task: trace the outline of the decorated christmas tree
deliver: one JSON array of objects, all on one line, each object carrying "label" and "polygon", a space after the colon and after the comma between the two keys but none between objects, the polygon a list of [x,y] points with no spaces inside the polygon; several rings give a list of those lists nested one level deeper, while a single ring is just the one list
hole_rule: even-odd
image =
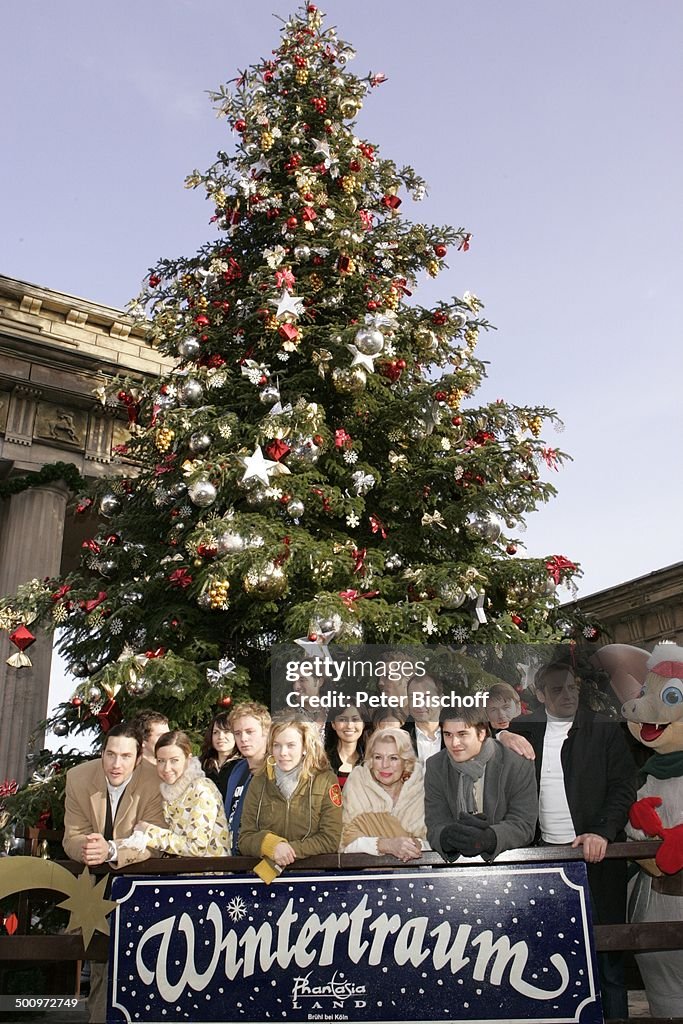
[{"label": "decorated christmas tree", "polygon": [[20,666],[35,623],[56,626],[79,688],[51,722],[59,734],[109,723],[149,703],[186,727],[204,725],[218,706],[248,695],[266,697],[268,652],[276,642],[411,644],[550,642],[567,634],[558,612],[557,585],[570,582],[578,567],[558,553],[533,559],[516,554],[524,516],[555,493],[543,473],[563,462],[564,454],[539,436],[557,417],[549,408],[474,403],[486,369],[479,355],[488,326],[481,302],[470,290],[425,308],[417,299],[421,278],[436,277],[451,259],[464,277],[469,231],[410,223],[402,216],[402,203],[424,197],[427,186],[410,167],[399,168],[360,135],[355,120],[384,75],[355,76],[346,68],[354,54],[311,4],[285,22],[279,49],[212,96],[229,130],[231,147],[204,173],[193,171],[186,186],[206,190],[217,236],[191,258],[161,261],[149,273],[133,312],[148,319],[152,343],[176,362],[166,377],[149,382],[117,380],[100,397],[127,412],[131,430],[112,478],[78,499],[77,510],[94,523],[79,570],[63,579],[29,583],[3,602],[2,621],[21,649],[14,659]]}]

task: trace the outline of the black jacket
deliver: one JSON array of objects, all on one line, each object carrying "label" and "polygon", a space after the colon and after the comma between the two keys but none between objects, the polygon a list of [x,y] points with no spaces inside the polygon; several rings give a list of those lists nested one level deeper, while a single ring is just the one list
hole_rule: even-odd
[{"label": "black jacket", "polygon": [[[637,786],[637,770],[620,723],[580,706],[561,750],[565,792],[576,835],[588,832],[603,836],[609,842],[625,840],[624,830],[630,807],[636,798]],[[616,923],[625,920],[626,878],[626,861],[604,861],[588,867],[589,881],[599,923]],[[547,722],[545,708],[539,708],[533,714],[516,718],[510,725],[509,731],[525,736],[531,744],[536,755],[536,777],[540,787],[544,739]]]}]

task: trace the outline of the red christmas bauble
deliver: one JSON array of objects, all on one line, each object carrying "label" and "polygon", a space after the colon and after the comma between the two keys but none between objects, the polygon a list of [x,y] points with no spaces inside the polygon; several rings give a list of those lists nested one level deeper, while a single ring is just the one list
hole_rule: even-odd
[{"label": "red christmas bauble", "polygon": [[298,218],[295,216],[290,216],[286,221],[287,226],[290,230],[294,230],[298,225]]},{"label": "red christmas bauble", "polygon": [[454,426],[461,426],[463,421],[461,416],[454,416],[451,421]]},{"label": "red christmas bauble", "polygon": [[81,698],[79,697],[73,697],[71,701],[72,706],[77,708],[81,706],[83,702]]},{"label": "red christmas bauble", "polygon": [[156,287],[161,281],[161,277],[155,274],[151,274],[149,279],[149,283],[150,287]]},{"label": "red christmas bauble", "polygon": [[230,707],[232,703],[232,698],[229,696],[222,696],[217,702],[218,705],[225,708]]},{"label": "red christmas bauble", "polygon": [[243,119],[239,119],[234,123],[235,130],[241,133],[246,129],[246,123]]},{"label": "red christmas bauble", "polygon": [[446,392],[441,391],[437,391],[434,396],[435,400],[439,402],[444,401],[446,400],[447,396]]},{"label": "red christmas bauble", "polygon": [[434,247],[434,252],[436,256],[440,258],[444,258],[447,254],[447,247],[442,244],[436,244]]},{"label": "red christmas bauble", "polygon": [[513,543],[509,543],[506,547],[506,551],[509,555],[513,555],[516,554],[517,550],[517,545]]}]

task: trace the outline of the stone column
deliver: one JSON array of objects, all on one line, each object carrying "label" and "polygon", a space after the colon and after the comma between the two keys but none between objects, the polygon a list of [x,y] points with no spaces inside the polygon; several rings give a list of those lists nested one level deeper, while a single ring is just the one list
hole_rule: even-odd
[{"label": "stone column", "polygon": [[[31,579],[57,575],[60,567],[68,490],[61,482],[28,489],[4,501],[0,538],[0,595],[12,594],[20,584]],[[30,747],[29,740],[38,723],[46,718],[52,653],[52,634],[30,627],[37,639],[28,651],[33,668],[13,669],[6,664],[7,657],[16,651],[4,631],[0,636],[0,780],[16,778],[20,783],[27,778],[26,755]],[[44,734],[40,733],[36,742],[38,748],[42,747]]]}]

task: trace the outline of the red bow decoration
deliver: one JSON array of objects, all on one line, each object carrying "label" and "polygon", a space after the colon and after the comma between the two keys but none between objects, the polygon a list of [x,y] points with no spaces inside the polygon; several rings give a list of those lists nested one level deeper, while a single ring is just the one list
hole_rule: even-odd
[{"label": "red bow decoration", "polygon": [[92,506],[93,502],[91,498],[85,498],[77,505],[76,510],[76,514],[83,514]]},{"label": "red bow decoration", "polygon": [[91,612],[107,599],[107,592],[102,591],[98,593],[97,598],[88,600],[81,600],[79,603],[80,608],[87,613]]},{"label": "red bow decoration", "polygon": [[545,447],[541,449],[541,455],[549,468],[558,471],[558,459],[557,450],[551,447]]},{"label": "red bow decoration", "polygon": [[348,447],[349,443],[352,443],[352,438],[343,427],[339,429],[335,430],[335,446],[339,448],[344,447]]},{"label": "red bow decoration", "polygon": [[323,491],[319,488],[311,488],[311,492],[318,495],[321,498],[323,511],[327,512],[331,512],[331,505],[329,499],[325,495]]},{"label": "red bow decoration", "polygon": [[82,542],[82,548],[90,551],[95,554],[99,554],[101,551],[101,547],[99,543],[93,539],[88,539]]},{"label": "red bow decoration", "polygon": [[382,539],[386,539],[387,535],[386,529],[380,518],[373,514],[369,518],[370,525],[373,533],[381,533]]},{"label": "red bow decoration", "polygon": [[305,223],[307,221],[311,222],[317,218],[317,214],[313,207],[308,206],[304,206],[301,212],[302,219]]},{"label": "red bow decoration", "polygon": [[373,215],[366,210],[362,209],[358,211],[358,215],[361,221],[364,230],[368,231],[372,230],[373,226]]},{"label": "red bow decoration", "polygon": [[338,593],[339,595],[347,607],[352,607],[354,601],[365,598],[372,598],[381,594],[378,590],[360,593],[360,591],[353,589],[349,589]]},{"label": "red bow decoration", "polygon": [[51,600],[55,603],[64,598],[67,593],[70,592],[71,588],[70,586],[65,584],[54,593],[51,596]]},{"label": "red bow decoration", "polygon": [[266,446],[266,453],[269,457],[271,459],[278,462],[288,454],[291,449],[290,445],[280,439],[275,439]]},{"label": "red bow decoration", "polygon": [[193,578],[189,573],[188,568],[180,568],[172,572],[169,578],[169,582],[171,585],[180,589],[185,589],[191,585]]},{"label": "red bow decoration", "polygon": [[362,575],[365,575],[364,561],[367,553],[367,548],[353,548],[354,568],[354,573]]},{"label": "red bow decoration", "polygon": [[548,560],[545,565],[546,569],[556,584],[560,583],[565,572],[577,569],[577,565],[565,557],[557,554]]},{"label": "red bow decoration", "polygon": [[470,246],[471,233],[468,233],[467,232],[458,246],[458,251],[462,251],[466,252],[469,250]]},{"label": "red bow decoration", "polygon": [[166,651],[164,647],[160,647],[155,650],[149,650],[145,652],[145,657],[149,660],[161,658],[165,655]]},{"label": "red bow decoration", "polygon": [[159,464],[154,467],[154,476],[157,477],[172,471],[176,460],[176,455],[173,453],[166,456],[162,463]]},{"label": "red bow decoration", "polygon": [[296,279],[290,269],[288,268],[282,270],[277,270],[275,274],[276,285],[281,288],[285,288],[290,289],[294,287]]},{"label": "red bow decoration", "polygon": [[97,714],[98,723],[105,734],[114,726],[122,720],[122,715],[119,707],[115,699],[109,698],[103,705],[101,709]]},{"label": "red bow decoration", "polygon": [[31,661],[24,652],[29,647],[35,642],[35,637],[26,626],[22,624],[9,637],[10,641],[19,649],[17,653],[11,656],[7,660],[7,664],[17,669],[27,667],[32,667]]},{"label": "red bow decoration", "polygon": [[273,560],[275,566],[282,566],[284,563],[291,555],[290,546],[291,541],[289,536],[283,536],[282,541],[285,546],[282,552]]}]

